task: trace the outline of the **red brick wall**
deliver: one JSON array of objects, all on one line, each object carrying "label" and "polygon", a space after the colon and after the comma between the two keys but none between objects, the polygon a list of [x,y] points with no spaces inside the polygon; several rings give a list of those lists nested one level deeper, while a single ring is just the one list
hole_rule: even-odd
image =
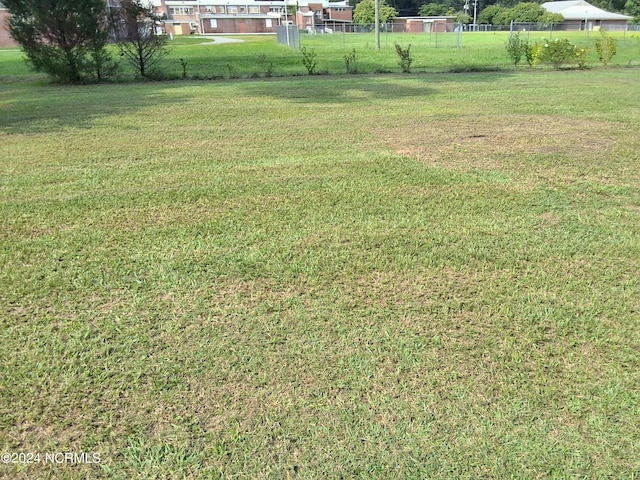
[{"label": "red brick wall", "polygon": [[352,20],[352,8],[346,8],[342,11],[337,9],[341,7],[334,8],[336,7],[330,7],[326,9],[330,15],[330,19],[350,21]]},{"label": "red brick wall", "polygon": [[0,9],[0,47],[14,47],[18,45],[9,34],[8,25],[9,14],[6,10]]},{"label": "red brick wall", "polygon": [[204,33],[210,34],[219,33],[274,33],[277,31],[278,19],[276,18],[271,19],[272,28],[266,28],[266,19],[262,18],[247,18],[237,17],[235,18],[217,18],[217,28],[212,28],[211,25],[210,19],[203,19],[204,29]]}]

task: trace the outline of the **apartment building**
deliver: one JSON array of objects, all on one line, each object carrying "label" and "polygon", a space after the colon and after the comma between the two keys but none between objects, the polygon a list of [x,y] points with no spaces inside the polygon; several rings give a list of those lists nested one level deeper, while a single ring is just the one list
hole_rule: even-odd
[{"label": "apartment building", "polygon": [[167,34],[177,35],[200,34],[245,34],[276,33],[278,25],[298,25],[300,29],[314,30],[320,28],[336,30],[339,26],[352,23],[352,7],[348,5],[348,0],[339,2],[299,0],[265,0],[152,0],[155,12],[165,14],[165,30]]},{"label": "apartment building", "polygon": [[[333,2],[325,0],[162,0],[150,0],[155,12],[165,16],[164,30],[167,34],[176,35],[203,34],[246,34],[276,33],[278,25],[296,25],[301,29],[314,30],[323,29],[327,31],[342,31],[345,25],[351,24],[353,9],[346,0]],[[7,26],[9,15],[0,0],[0,47],[12,47],[18,45],[10,36]]]}]

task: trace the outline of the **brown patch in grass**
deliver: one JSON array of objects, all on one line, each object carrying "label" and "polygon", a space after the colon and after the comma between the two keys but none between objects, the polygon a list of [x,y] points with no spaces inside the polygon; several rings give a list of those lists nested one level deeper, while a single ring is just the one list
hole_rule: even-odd
[{"label": "brown patch in grass", "polygon": [[557,215],[551,212],[546,212],[542,214],[541,213],[540,218],[545,225],[548,225],[553,226],[558,225],[561,221],[560,217]]},{"label": "brown patch in grass", "polygon": [[[417,158],[435,166],[446,168],[465,169],[473,168],[495,170],[510,170],[520,174],[524,171],[546,175],[548,171],[561,164],[565,158],[604,163],[607,158],[603,153],[612,151],[617,147],[620,134],[615,123],[609,122],[541,115],[506,115],[502,116],[458,117],[431,124],[427,123],[419,125],[406,121],[390,131],[379,132],[379,136],[391,143],[396,153]],[[533,157],[543,160],[538,164],[528,165],[527,157]],[[552,160],[551,165],[544,161],[545,157]],[[605,180],[608,176],[603,172],[602,176]]]}]

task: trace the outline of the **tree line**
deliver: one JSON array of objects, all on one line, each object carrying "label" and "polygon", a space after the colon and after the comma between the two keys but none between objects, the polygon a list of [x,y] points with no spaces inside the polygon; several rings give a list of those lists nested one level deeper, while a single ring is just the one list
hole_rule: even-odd
[{"label": "tree line", "polygon": [[146,78],[152,75],[159,60],[167,54],[166,38],[158,29],[159,17],[139,0],[111,0],[108,5],[105,0],[1,0],[10,14],[9,29],[12,36],[21,46],[28,60],[35,70],[46,73],[55,80],[64,83],[82,83],[103,81],[114,75],[117,65],[107,44],[114,43],[121,59],[130,64],[140,77]]},{"label": "tree line", "polygon": [[[456,16],[461,23],[468,23],[472,20],[468,14],[473,11],[475,0],[385,0],[384,4],[396,12],[394,16],[432,16],[447,15]],[[497,20],[506,24],[511,22],[504,19],[504,13],[516,8],[514,15],[528,14],[527,19],[513,18],[514,21],[522,22],[555,23],[545,19],[541,22],[536,18],[528,19],[535,10],[532,6],[520,7],[520,0],[477,0],[478,23],[494,23],[481,15],[485,9],[490,8],[489,12],[501,12],[499,15],[491,13],[490,20]],[[604,10],[623,13],[633,16],[635,22],[640,23],[640,0],[589,0],[591,4]],[[355,6],[354,11],[354,22],[357,8],[360,3],[369,3],[373,4],[373,0],[351,0],[351,4]],[[539,6],[546,0],[541,0],[537,2],[525,2],[530,4]]]}]

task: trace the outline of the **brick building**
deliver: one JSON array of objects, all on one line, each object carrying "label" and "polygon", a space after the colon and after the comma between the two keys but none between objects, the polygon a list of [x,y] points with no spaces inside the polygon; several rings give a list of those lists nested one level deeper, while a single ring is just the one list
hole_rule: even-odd
[{"label": "brick building", "polygon": [[348,0],[340,2],[297,0],[265,1],[255,0],[154,0],[153,4],[155,12],[164,14],[166,18],[164,24],[166,33],[174,35],[197,34],[246,34],[275,33],[278,25],[290,24],[298,25],[300,29],[313,29],[337,24],[352,23],[352,7],[348,5]]},{"label": "brick building", "polygon": [[18,45],[9,34],[8,26],[9,14],[5,7],[0,3],[0,48],[7,47],[14,47],[18,46]]},{"label": "brick building", "polygon": [[[151,0],[155,13],[164,14],[165,18],[163,27],[165,32],[172,35],[209,34],[275,34],[279,25],[298,25],[300,29],[314,30],[319,28],[329,30],[341,30],[345,24],[351,24],[353,7],[348,5],[348,0],[333,2],[326,0],[276,0]],[[7,26],[9,15],[0,2],[0,47],[12,47],[17,45],[9,34]]]}]

